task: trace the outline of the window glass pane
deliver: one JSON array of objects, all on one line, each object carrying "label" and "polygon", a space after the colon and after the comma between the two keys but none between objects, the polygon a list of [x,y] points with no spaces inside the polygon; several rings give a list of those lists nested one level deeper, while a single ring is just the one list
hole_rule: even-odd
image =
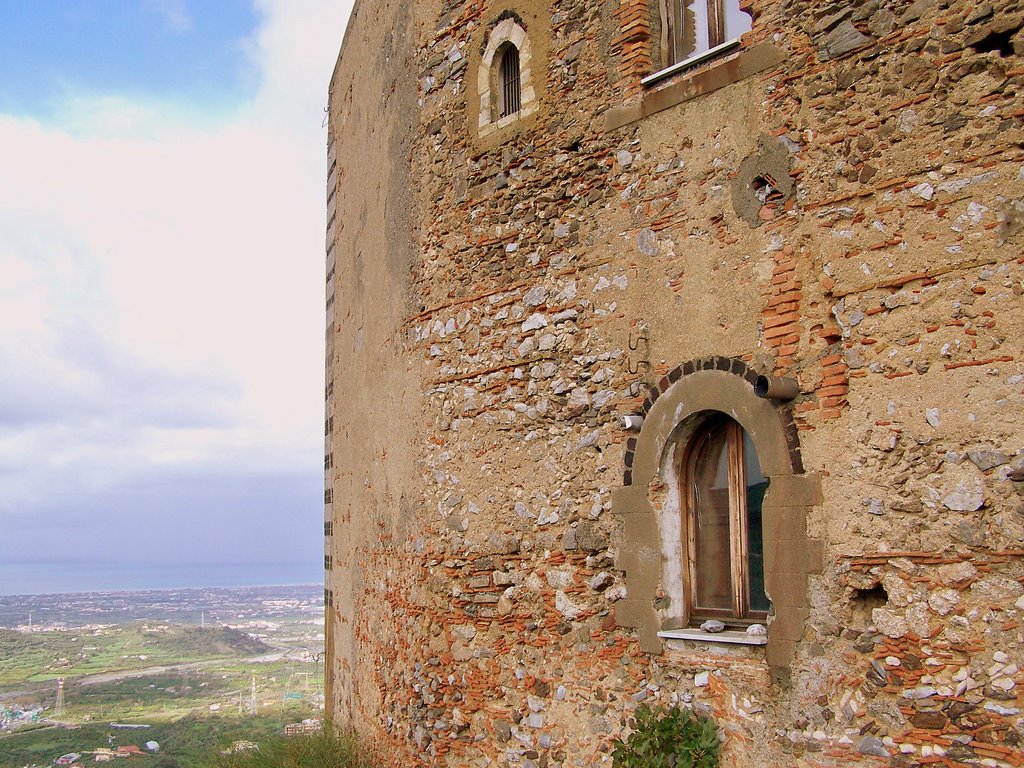
[{"label": "window glass pane", "polygon": [[725,8],[725,40],[731,40],[739,37],[743,34],[750,31],[752,27],[752,20],[749,14],[740,10],[738,0],[726,0],[724,4]]},{"label": "window glass pane", "polygon": [[729,490],[729,468],[726,425],[722,424],[714,429],[698,450],[693,466],[693,481],[694,510],[692,519],[694,543],[695,596],[695,608],[733,610],[731,578]]},{"label": "window glass pane", "polygon": [[740,9],[740,0],[668,0],[667,7],[663,5],[664,42],[665,46],[665,67],[702,53],[719,44],[736,39],[752,29],[752,16]]},{"label": "window glass pane", "polygon": [[688,32],[687,39],[695,41],[691,54],[703,52],[709,48],[708,21],[708,15],[707,0],[690,0],[687,6],[686,21]]},{"label": "window glass pane", "polygon": [[762,505],[769,481],[763,476],[757,455],[752,441],[747,433],[743,431],[743,446],[746,502],[747,506],[749,602],[749,608],[753,611],[768,611],[770,605],[764,589],[764,581],[762,515]]}]

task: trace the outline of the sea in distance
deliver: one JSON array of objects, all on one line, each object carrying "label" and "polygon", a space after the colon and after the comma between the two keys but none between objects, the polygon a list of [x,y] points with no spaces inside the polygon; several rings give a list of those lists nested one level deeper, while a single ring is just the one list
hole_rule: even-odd
[{"label": "sea in distance", "polygon": [[185,563],[181,564],[137,563],[120,561],[112,554],[112,558],[103,561],[17,562],[0,562],[0,595],[17,595],[109,591],[122,591],[316,583],[323,579],[318,562],[304,563]]}]

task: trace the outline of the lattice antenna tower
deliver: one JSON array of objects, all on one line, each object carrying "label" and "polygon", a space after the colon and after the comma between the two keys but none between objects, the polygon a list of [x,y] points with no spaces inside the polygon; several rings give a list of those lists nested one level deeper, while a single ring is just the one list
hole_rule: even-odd
[{"label": "lattice antenna tower", "polygon": [[64,684],[65,682],[64,678],[57,678],[57,695],[55,707],[55,716],[59,717],[63,715],[64,711],[65,701]]}]

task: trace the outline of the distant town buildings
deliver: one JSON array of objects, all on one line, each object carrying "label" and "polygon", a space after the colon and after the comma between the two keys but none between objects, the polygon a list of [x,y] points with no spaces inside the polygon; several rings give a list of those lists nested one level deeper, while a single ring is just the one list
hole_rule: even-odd
[{"label": "distant town buildings", "polygon": [[40,705],[24,708],[13,706],[4,707],[0,712],[0,730],[11,730],[40,721],[44,708]]},{"label": "distant town buildings", "polygon": [[[5,672],[23,670],[0,685],[0,731],[3,735],[36,724],[69,726],[92,724],[110,736],[111,744],[98,746],[85,736],[63,748],[74,750],[55,758],[56,749],[44,755],[45,765],[81,766],[134,760],[145,765],[146,756],[160,749],[147,723],[132,722],[143,706],[176,717],[185,712],[217,712],[232,719],[245,713],[289,713],[292,718],[311,716],[323,709],[322,678],[322,591],[319,585],[251,589],[148,593],[109,593],[103,596],[36,595],[0,597],[0,636],[15,653],[0,660]],[[66,716],[56,718],[57,674],[67,679]],[[258,675],[238,680],[234,662],[242,658]],[[109,623],[97,617],[132,615],[131,621]],[[114,660],[107,669],[97,669],[96,656]],[[48,740],[47,730],[29,738],[33,745]],[[292,724],[301,731],[313,727],[306,721]],[[251,640],[258,634],[269,640],[270,646]],[[173,758],[181,747],[183,743],[168,745]],[[165,612],[183,621],[158,619]],[[30,765],[29,750],[18,747]],[[115,744],[131,740],[138,744],[119,747]],[[206,613],[207,628],[198,624]],[[178,656],[195,652],[203,657]],[[285,674],[274,674],[281,664]],[[97,733],[94,728],[76,733]],[[54,649],[40,655],[39,648]],[[134,681],[121,687],[123,679]]]}]

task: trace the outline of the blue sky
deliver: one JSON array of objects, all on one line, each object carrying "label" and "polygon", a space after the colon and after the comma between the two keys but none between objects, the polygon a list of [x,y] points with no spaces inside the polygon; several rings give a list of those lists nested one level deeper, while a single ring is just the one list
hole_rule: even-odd
[{"label": "blue sky", "polygon": [[249,41],[261,19],[252,3],[241,0],[192,1],[182,0],[9,0],[0,11],[0,111],[58,119],[62,102],[70,94],[115,92],[125,96],[144,98],[155,96],[205,110],[225,111],[252,97],[259,84]]},{"label": "blue sky", "polygon": [[0,420],[0,593],[98,589],[213,585],[320,580],[322,565],[325,95],[350,8],[350,0],[65,0],[27,0],[0,4]]}]

